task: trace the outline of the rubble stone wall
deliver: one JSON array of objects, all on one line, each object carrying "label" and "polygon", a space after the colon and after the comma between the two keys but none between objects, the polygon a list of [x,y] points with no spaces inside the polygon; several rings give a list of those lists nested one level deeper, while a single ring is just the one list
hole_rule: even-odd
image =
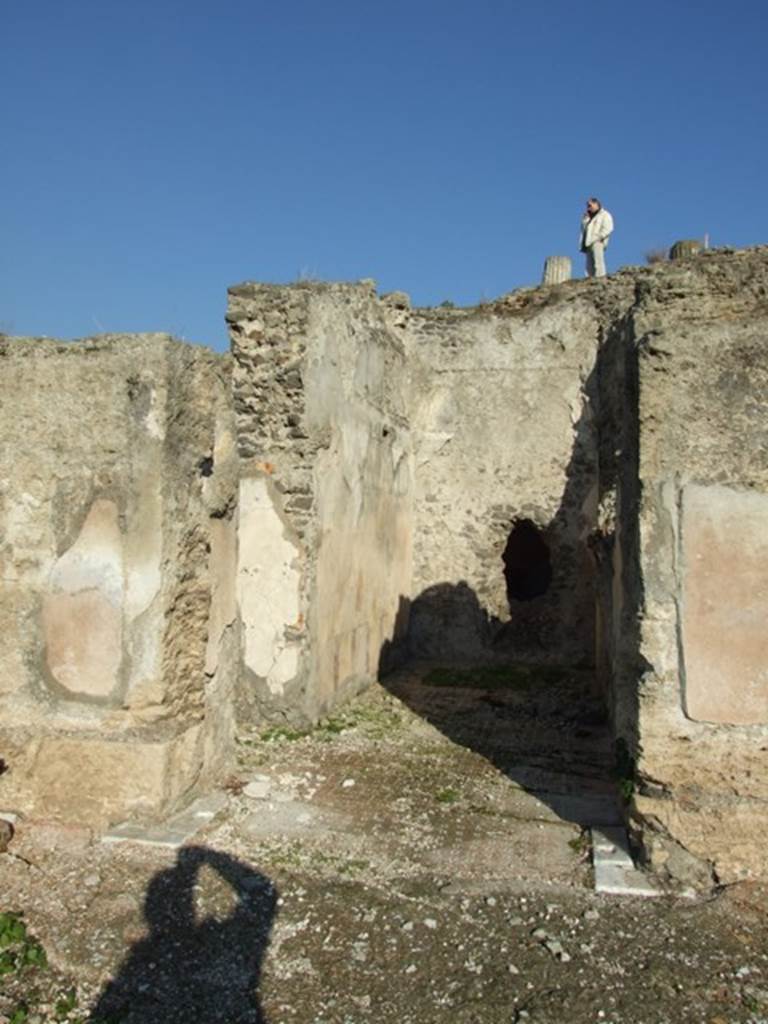
[{"label": "rubble stone wall", "polygon": [[226,358],[158,336],[103,337],[69,344],[40,339],[0,340],[0,380],[4,443],[0,452],[0,618],[4,640],[0,654],[1,752],[10,769],[3,777],[3,807],[22,806],[31,813],[68,814],[98,824],[133,815],[155,816],[166,812],[216,775],[228,761],[232,739],[231,688],[237,654],[232,563],[234,558],[236,460]]},{"label": "rubble stone wall", "polygon": [[339,699],[376,678],[381,658],[404,631],[411,576],[413,471],[405,392],[405,352],[385,305],[377,300],[372,284],[353,285],[302,285],[283,287],[246,284],[231,289],[228,314],[235,366],[235,395],[241,463],[239,596],[245,643],[241,711],[243,717],[312,720]]},{"label": "rubble stone wall", "polygon": [[[592,301],[583,289],[545,289],[472,311],[417,311],[411,317],[408,333],[416,472],[416,528],[411,643],[414,653],[469,658],[509,657],[531,661],[592,662],[594,643],[594,573],[587,542],[595,520],[597,492],[597,452],[591,376],[597,353],[598,323]],[[542,581],[536,596],[509,594],[503,557],[512,530],[523,521],[533,524],[549,551],[551,581]]]}]

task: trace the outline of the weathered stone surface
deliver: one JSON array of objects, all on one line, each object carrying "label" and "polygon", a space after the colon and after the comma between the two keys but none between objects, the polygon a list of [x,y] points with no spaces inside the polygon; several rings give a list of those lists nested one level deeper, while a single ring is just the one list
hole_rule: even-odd
[{"label": "weathered stone surface", "polygon": [[631,308],[609,338],[618,355],[611,361],[603,355],[605,392],[624,393],[633,416],[613,415],[622,455],[613,462],[605,453],[606,477],[615,479],[614,598],[606,603],[614,631],[611,660],[616,728],[638,770],[643,793],[659,804],[640,803],[651,845],[656,831],[714,866],[721,880],[765,874],[766,862],[757,837],[764,832],[768,790],[768,735],[762,665],[765,575],[764,506],[768,492],[768,381],[764,319],[768,263],[764,250],[734,254],[703,253],[693,261],[681,261],[640,273]]},{"label": "weathered stone surface", "polygon": [[684,695],[687,715],[695,720],[737,725],[768,724],[768,520],[768,495],[737,491],[717,485],[705,487],[687,484],[682,495],[682,550],[683,600],[682,631],[684,657]]},{"label": "weathered stone surface", "polygon": [[7,731],[3,736],[4,749],[8,750],[11,769],[3,781],[3,800],[13,806],[23,806],[25,813],[39,817],[58,818],[102,827],[119,817],[157,818],[173,810],[203,765],[202,749],[203,729],[198,725],[184,731],[152,728],[121,737],[82,732],[78,735],[52,732],[42,736]]},{"label": "weathered stone surface", "polygon": [[[646,841],[652,851],[658,848],[653,829],[659,830],[664,855],[652,859],[652,864],[658,869],[668,868],[673,875],[683,881],[696,881],[703,877],[706,864],[713,870],[719,884],[730,884],[747,878],[766,876],[765,837],[768,826],[768,804],[763,801],[755,801],[723,795],[719,798],[708,795],[706,789],[673,791],[669,798],[635,797],[635,809],[640,820],[649,822],[652,828],[646,834]],[[701,863],[698,871],[693,872],[687,860],[682,878],[671,857],[669,842],[663,843],[669,837]]]},{"label": "weathered stone surface", "polygon": [[378,302],[370,282],[353,286],[301,285],[285,288],[243,284],[231,290],[228,315],[235,365],[234,382],[239,444],[243,462],[240,508],[239,604],[244,634],[243,700],[255,702],[258,715],[314,718],[345,695],[376,678],[383,652],[404,631],[403,605],[410,591],[412,470],[405,397],[405,354],[391,315],[405,311],[405,299],[397,296],[389,305]]},{"label": "weathered stone surface", "polygon": [[[236,646],[229,634],[234,623],[234,514],[237,472],[227,359],[160,335],[104,337],[66,344],[40,339],[1,339],[0,352],[4,444],[0,450],[0,565],[3,580],[0,621],[6,641],[0,654],[1,741],[10,769],[0,781],[3,804],[52,816],[69,816],[100,824],[133,814],[149,817],[168,812],[194,788],[213,778],[229,758],[232,741],[231,687]],[[26,415],[15,415],[22,400]]]},{"label": "weathered stone surface", "polygon": [[[470,658],[501,656],[531,660],[591,661],[594,631],[593,565],[586,542],[594,523],[597,482],[597,450],[589,375],[597,354],[598,322],[588,294],[573,291],[560,303],[522,311],[500,304],[468,312],[414,311],[406,339],[412,367],[410,404],[416,463],[414,599],[409,640],[415,653]],[[550,553],[552,580],[537,596],[521,600],[509,595],[502,556],[516,522],[533,523]]]},{"label": "weathered stone surface", "polygon": [[[765,504],[768,493],[768,363],[765,345],[768,251],[715,253],[620,273],[604,280],[526,289],[475,310],[413,310],[402,293],[377,300],[373,285],[238,286],[229,291],[233,362],[160,336],[93,339],[70,345],[43,340],[0,339],[4,447],[0,448],[0,698],[2,751],[11,768],[0,780],[0,805],[48,815],[77,814],[94,823],[170,812],[227,766],[236,704],[249,725],[268,718],[311,720],[367,683],[405,649],[452,659],[596,664],[610,706],[621,776],[639,787],[637,826],[673,865],[690,855],[726,879],[765,873],[758,841],[768,804],[768,693],[762,625],[766,616]],[[85,764],[94,781],[87,798],[77,791]],[[739,823],[739,842],[727,844],[729,814]]]},{"label": "weathered stone surface", "polygon": [[51,572],[50,589],[43,598],[42,625],[47,667],[56,682],[74,694],[108,697],[119,683],[118,672],[122,655],[122,606],[124,598],[124,569],[117,507],[114,501],[97,499],[91,507],[76,541],[56,562]]}]

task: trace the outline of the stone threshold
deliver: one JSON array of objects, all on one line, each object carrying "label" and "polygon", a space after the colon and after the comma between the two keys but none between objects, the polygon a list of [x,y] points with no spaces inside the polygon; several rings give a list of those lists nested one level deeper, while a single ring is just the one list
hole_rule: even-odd
[{"label": "stone threshold", "polygon": [[631,855],[628,834],[625,828],[604,826],[599,828],[593,826],[591,830],[595,891],[602,894],[611,895],[643,897],[657,897],[663,895],[663,891],[652,878],[637,868]]},{"label": "stone threshold", "polygon": [[215,792],[199,798],[182,811],[174,815],[165,822],[152,825],[142,825],[135,822],[123,822],[112,827],[101,836],[101,842],[107,844],[115,844],[128,842],[147,846],[177,849],[208,824],[225,808],[228,802],[227,794],[223,792]]}]

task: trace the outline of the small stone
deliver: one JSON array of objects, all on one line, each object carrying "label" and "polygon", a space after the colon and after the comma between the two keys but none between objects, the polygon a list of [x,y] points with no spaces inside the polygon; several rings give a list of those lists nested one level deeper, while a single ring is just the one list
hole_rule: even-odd
[{"label": "small stone", "polygon": [[417,968],[415,964],[410,964],[405,970],[406,975],[407,974],[412,974],[416,972]]},{"label": "small stone", "polygon": [[497,905],[497,899],[493,896],[488,896],[485,901],[488,906],[493,907]]},{"label": "small stone", "polygon": [[424,925],[429,929],[434,931],[437,927],[437,921],[432,918],[428,918],[424,920]]},{"label": "small stone", "polygon": [[4,819],[0,819],[0,853],[6,850],[12,839],[14,832],[13,826],[10,821]]},{"label": "small stone", "polygon": [[519,975],[520,971],[516,965],[510,963],[508,966],[508,973],[515,975]]},{"label": "small stone", "polygon": [[342,783],[342,788],[351,788],[355,786],[355,780],[351,778],[346,778]]},{"label": "small stone", "polygon": [[560,940],[550,939],[543,944],[558,961],[565,963],[570,961],[571,959],[570,955],[566,952]]},{"label": "small stone", "polygon": [[591,921],[598,920],[600,916],[598,911],[594,909],[589,909],[584,912],[583,916],[584,920]]},{"label": "small stone", "polygon": [[256,800],[264,800],[269,797],[271,789],[271,780],[265,776],[257,776],[244,787],[243,791],[243,795],[249,799]]},{"label": "small stone", "polygon": [[409,932],[413,931],[414,925],[412,921],[408,921],[402,925],[402,931]]}]

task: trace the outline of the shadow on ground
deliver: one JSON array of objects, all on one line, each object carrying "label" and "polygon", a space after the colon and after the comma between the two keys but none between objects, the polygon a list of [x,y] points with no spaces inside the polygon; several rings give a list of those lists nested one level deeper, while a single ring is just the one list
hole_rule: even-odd
[{"label": "shadow on ground", "polygon": [[[269,879],[228,854],[201,846],[181,847],[174,866],[156,873],[148,887],[145,902],[145,919],[150,933],[133,947],[115,977],[105,986],[89,1018],[91,1024],[179,1024],[193,1021],[197,1024],[268,1024],[259,1004],[258,992],[261,970],[276,906],[277,891]],[[203,869],[213,869],[218,884],[208,906],[199,906],[200,874]]]},{"label": "shadow on ground", "polygon": [[[510,614],[502,620],[490,612],[467,583],[436,583],[410,601],[402,597],[393,642],[381,651],[379,679],[388,690],[454,742],[480,754],[520,786],[549,805],[559,818],[582,826],[621,824],[623,817],[617,773],[632,779],[637,753],[637,682],[645,668],[639,656],[639,587],[637,505],[638,501],[637,372],[630,328],[623,321],[599,338],[594,365],[581,386],[584,396],[556,512],[549,521],[534,522],[512,504],[485,510],[488,542],[498,549],[498,574],[505,579]],[[388,672],[395,659],[404,655],[431,661],[422,671]],[[505,548],[496,527],[501,521],[508,532]],[[459,547],[465,539],[453,537]]]},{"label": "shadow on ground", "polygon": [[592,670],[513,664],[466,666],[413,663],[382,678],[382,685],[415,713],[456,744],[482,756],[518,786],[551,809],[559,819],[584,827],[619,824],[623,820],[622,805],[614,769],[614,752],[605,710],[595,690]]}]

